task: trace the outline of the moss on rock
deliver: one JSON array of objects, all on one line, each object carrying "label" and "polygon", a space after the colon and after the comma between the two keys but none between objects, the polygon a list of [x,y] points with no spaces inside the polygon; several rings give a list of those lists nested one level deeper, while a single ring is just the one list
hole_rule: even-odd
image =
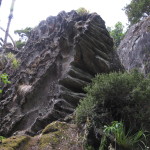
[{"label": "moss on rock", "polygon": [[46,134],[51,132],[55,132],[55,131],[67,129],[69,126],[67,123],[58,121],[54,121],[56,122],[53,122],[45,127],[45,128],[42,132],[42,134]]},{"label": "moss on rock", "polygon": [[45,129],[43,131],[39,140],[39,149],[42,150],[59,150],[57,149],[64,150],[72,148],[70,147],[75,147],[76,150],[80,150],[82,149],[82,145],[80,140],[79,139],[79,134],[77,128],[77,126],[73,124],[68,124],[64,122],[56,121],[45,127]]},{"label": "moss on rock", "polygon": [[40,142],[39,147],[41,149],[43,149],[47,147],[51,147],[52,149],[56,149],[54,148],[62,141],[60,140],[64,138],[63,132],[61,131],[57,131],[50,134],[46,134],[41,136],[43,137],[40,138]]},{"label": "moss on rock", "polygon": [[0,150],[16,150],[21,148],[22,147],[29,141],[30,137],[28,136],[12,136],[12,137],[4,139],[3,139],[1,144],[0,145]]},{"label": "moss on rock", "polygon": [[79,150],[83,150],[82,142],[82,138],[80,135],[80,133],[78,127],[74,124],[69,124],[64,122],[56,121],[54,122],[53,122],[47,126],[45,128],[40,135],[34,136],[35,137],[23,136],[13,136],[9,138],[5,139],[3,139],[1,144],[0,145],[0,150],[42,150],[65,150],[70,149]]}]

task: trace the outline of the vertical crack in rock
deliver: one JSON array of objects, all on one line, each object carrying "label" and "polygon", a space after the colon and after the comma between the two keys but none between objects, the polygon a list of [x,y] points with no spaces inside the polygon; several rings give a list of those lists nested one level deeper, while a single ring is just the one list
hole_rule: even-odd
[{"label": "vertical crack in rock", "polygon": [[52,16],[41,22],[37,27],[32,30],[30,37],[24,49],[16,55],[21,61],[20,67],[14,71],[10,70],[8,67],[4,69],[9,75],[12,83],[3,89],[3,95],[1,95],[0,106],[0,135],[8,136],[18,131],[23,131],[32,135],[36,134],[48,124],[55,120],[61,119],[72,113],[78,104],[79,100],[85,96],[85,93],[83,89],[97,73],[107,73],[111,71],[116,71],[123,70],[117,55],[113,50],[113,42],[109,35],[108,31],[106,29],[105,24],[101,17],[95,13],[91,14],[87,14],[80,16],[74,11],[67,13],[63,11],[56,16],[57,17]]}]

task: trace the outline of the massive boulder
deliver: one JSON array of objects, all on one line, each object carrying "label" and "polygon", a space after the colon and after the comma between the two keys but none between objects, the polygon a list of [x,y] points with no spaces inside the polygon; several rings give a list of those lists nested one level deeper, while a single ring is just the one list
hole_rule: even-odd
[{"label": "massive boulder", "polygon": [[150,73],[150,16],[149,16],[138,23],[130,27],[121,43],[118,48],[118,54],[121,61],[121,62],[125,68],[125,69],[129,71],[136,68],[137,69],[141,72],[145,74]]},{"label": "massive boulder", "polygon": [[7,65],[3,71],[9,74],[11,83],[3,88],[3,94],[1,95],[0,106],[0,135],[9,136],[20,131],[33,135],[36,134],[48,124],[56,120],[61,120],[69,114],[73,113],[80,99],[81,99],[86,95],[83,89],[97,73],[107,73],[111,71],[118,71],[123,69],[121,65],[118,57],[115,51],[113,51],[113,41],[106,29],[105,24],[101,17],[97,13],[80,15],[73,11],[67,13],[63,11],[56,16],[52,16],[41,22],[39,24],[31,33],[30,37],[24,49],[16,55],[21,62],[19,67],[15,70],[11,68]]}]

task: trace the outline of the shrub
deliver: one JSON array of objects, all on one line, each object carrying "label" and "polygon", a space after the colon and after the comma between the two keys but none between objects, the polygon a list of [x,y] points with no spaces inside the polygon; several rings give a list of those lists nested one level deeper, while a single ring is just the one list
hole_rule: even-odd
[{"label": "shrub", "polygon": [[85,90],[87,93],[86,97],[82,100],[81,99],[80,103],[76,109],[76,122],[79,124],[85,123],[88,117],[91,123],[91,126],[94,130],[95,135],[98,134],[98,130],[104,126],[105,124],[109,124],[114,120],[118,121],[122,120],[127,130],[131,128],[132,127],[131,131],[134,133],[140,129],[138,128],[143,128],[143,130],[149,130],[149,123],[150,119],[148,119],[150,115],[149,107],[150,105],[150,76],[149,76],[145,78],[144,75],[135,70],[129,73],[127,72],[123,73],[119,72],[115,72],[108,74],[100,74],[96,76],[93,80],[91,84],[86,87]]},{"label": "shrub", "polygon": [[82,7],[79,8],[75,11],[81,16],[85,14],[89,14],[89,11]]},{"label": "shrub", "polygon": [[[82,100],[80,102],[76,110],[76,119],[78,123],[80,123],[85,122],[87,117],[91,119],[96,115],[96,111],[98,107],[102,107],[110,111],[115,119],[119,119],[120,113],[123,118],[124,111],[123,113],[123,108],[124,108],[131,105],[135,102],[146,100],[148,100],[149,97],[150,99],[150,94],[148,94],[149,88],[146,86],[150,86],[150,78],[148,78],[144,79],[144,76],[140,73],[136,71],[134,71],[130,73],[120,73],[122,72],[116,73],[116,72],[108,74],[103,74],[97,75],[95,79],[93,79],[92,84],[88,85],[85,89],[86,93],[87,91],[87,96]],[[144,88],[146,91],[141,90]],[[138,105],[140,103],[138,103],[134,105]],[[141,86],[145,86],[145,87],[143,87]]]}]

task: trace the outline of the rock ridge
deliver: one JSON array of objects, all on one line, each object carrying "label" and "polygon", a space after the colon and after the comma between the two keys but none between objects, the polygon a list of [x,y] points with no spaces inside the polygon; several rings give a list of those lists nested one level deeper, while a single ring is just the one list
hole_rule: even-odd
[{"label": "rock ridge", "polygon": [[81,16],[76,13],[76,11],[66,12],[62,11],[56,16],[50,16],[45,20],[40,22],[39,25],[32,30],[28,41],[23,50],[16,55],[22,61],[18,69],[14,70],[7,66],[3,71],[9,74],[11,80],[11,84],[4,87],[0,102],[0,135],[8,136],[21,131],[30,135],[34,135],[38,133],[48,124],[56,120],[59,120],[74,112],[74,110],[78,104],[79,100],[85,96],[84,87],[91,82],[92,78],[98,73],[107,73],[111,71],[115,71],[124,70],[115,51],[113,51],[113,41],[105,27],[105,23],[99,15],[95,13],[89,14],[85,14]]}]

